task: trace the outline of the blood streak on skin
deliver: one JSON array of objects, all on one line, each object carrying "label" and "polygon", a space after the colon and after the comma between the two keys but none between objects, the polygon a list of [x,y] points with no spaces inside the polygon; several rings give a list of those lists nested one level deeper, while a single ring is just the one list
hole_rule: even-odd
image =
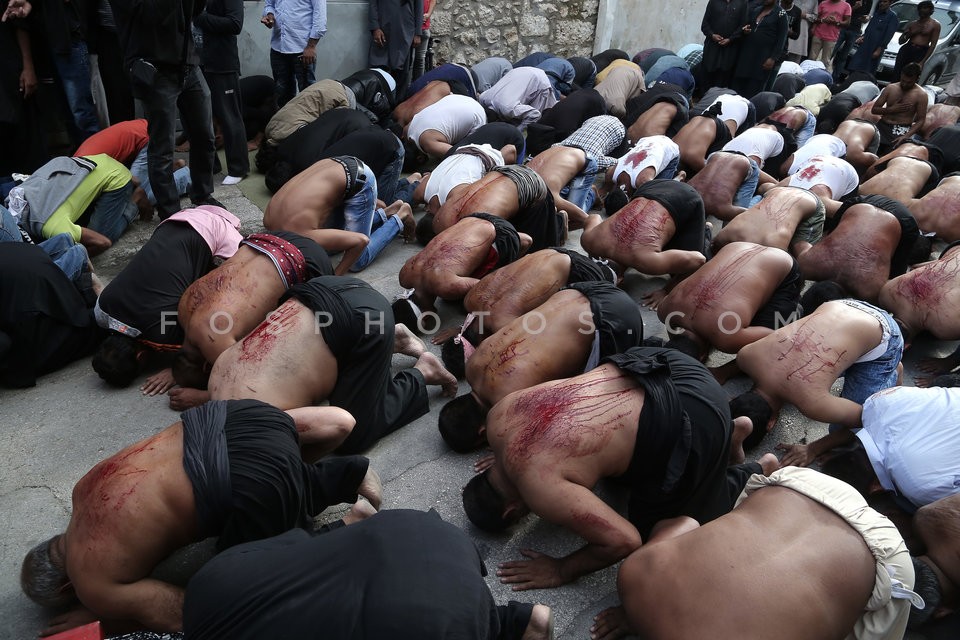
[{"label": "blood streak on skin", "polygon": [[941,301],[945,293],[955,286],[954,281],[960,268],[960,261],[941,260],[928,266],[910,273],[908,277],[897,283],[897,292],[914,303],[924,302],[930,305]]},{"label": "blood streak on skin", "polygon": [[604,530],[613,530],[612,525],[604,518],[596,514],[587,512],[577,512],[571,515],[572,520],[581,525],[583,530],[593,532]]},{"label": "blood streak on skin", "polygon": [[514,340],[504,347],[498,355],[495,361],[488,362],[485,368],[492,373],[497,369],[502,367],[513,359],[518,356],[522,356],[530,352],[528,349],[520,351],[517,350],[520,345],[525,342],[526,338],[522,337]]},{"label": "blood streak on skin", "polygon": [[[661,205],[653,201],[634,200],[623,209],[617,213],[612,221],[612,234],[619,244],[629,247],[640,245],[645,246],[660,246],[663,230],[669,215],[667,211],[660,209]],[[650,214],[651,209],[655,216]]]},{"label": "blood streak on skin", "polygon": [[[583,456],[595,453],[595,449],[585,450],[579,448],[585,436],[597,432],[591,425],[592,421],[602,417],[603,426],[614,424],[629,412],[622,411],[608,417],[604,416],[621,406],[623,397],[631,393],[631,389],[597,394],[593,388],[609,381],[603,378],[586,382],[565,384],[546,388],[533,393],[524,394],[514,402],[513,411],[523,426],[513,441],[509,455],[518,464],[530,458],[532,450],[538,446],[553,444],[569,456]],[[597,446],[604,446],[601,441]]]},{"label": "blood streak on skin", "polygon": [[296,325],[299,309],[296,304],[285,304],[269,315],[267,319],[242,340],[239,361],[261,361],[270,352],[281,332]]},{"label": "blood streak on skin", "polygon": [[[807,358],[785,377],[789,381],[796,374],[801,380],[808,381],[816,374],[826,369],[834,369],[846,353],[846,349],[838,352],[831,347],[823,344],[824,336],[818,333],[814,334],[813,330],[808,328],[805,321],[794,335],[787,350],[778,356],[778,361],[785,360],[791,352],[796,352],[800,358]],[[784,343],[791,338],[785,337],[779,341]],[[829,356],[831,354],[835,355],[832,360]]]},{"label": "blood streak on skin", "polygon": [[744,268],[751,260],[764,251],[766,247],[756,246],[745,251],[737,257],[737,262],[731,265],[722,268],[701,282],[694,291],[692,297],[695,310],[700,310],[712,309],[715,303],[725,297],[732,287],[742,279],[742,272]]}]

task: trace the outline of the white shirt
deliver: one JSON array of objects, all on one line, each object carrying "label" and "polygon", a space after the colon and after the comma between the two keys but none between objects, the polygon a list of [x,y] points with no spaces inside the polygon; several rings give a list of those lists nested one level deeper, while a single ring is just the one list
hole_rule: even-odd
[{"label": "white shirt", "polygon": [[818,185],[823,185],[829,188],[833,199],[838,200],[858,187],[859,183],[859,177],[854,167],[844,160],[830,156],[813,156],[796,171],[790,178],[788,186],[797,187],[809,190]]},{"label": "white shirt", "polygon": [[761,167],[769,157],[774,156],[782,152],[784,144],[783,136],[776,130],[763,127],[751,127],[722,147],[722,151],[732,151],[759,158]]},{"label": "white shirt", "polygon": [[637,175],[647,167],[654,167],[656,174],[660,174],[673,160],[679,158],[680,154],[679,146],[669,137],[662,135],[642,137],[629,152],[618,160],[614,172],[613,178],[615,182],[621,173],[627,173],[635,183]]},{"label": "white shirt", "polygon": [[[430,173],[424,193],[424,198],[427,203],[436,195],[441,206],[446,202],[449,192],[459,185],[478,181],[485,175],[484,164],[481,159],[475,156],[461,153],[452,155],[438,164],[434,171]],[[505,162],[500,151],[487,144],[482,145],[466,145],[460,149],[468,147],[473,148],[483,153],[491,159],[496,166],[504,166]]]},{"label": "white shirt", "polygon": [[846,155],[846,146],[844,141],[834,135],[826,134],[816,134],[810,138],[806,144],[798,149],[794,155],[794,160],[787,174],[791,175],[797,171],[799,167],[815,156],[830,156],[840,158]]},{"label": "white shirt", "polygon": [[960,492],[960,388],[937,388],[893,387],[872,395],[864,402],[862,418],[864,427],[857,433],[884,489],[896,491],[919,507]]},{"label": "white shirt", "polygon": [[745,98],[741,96],[733,94],[726,94],[718,96],[707,108],[706,111],[715,104],[720,103],[722,108],[719,118],[724,121],[731,120],[736,121],[736,127],[739,128],[747,118],[749,111],[749,101]]},{"label": "white shirt", "polygon": [[778,75],[788,73],[798,75],[803,75],[804,73],[801,68],[800,64],[790,61],[783,61],[778,71]]},{"label": "white shirt", "polygon": [[444,97],[435,103],[423,109],[413,117],[408,127],[408,137],[422,150],[420,143],[420,137],[426,130],[436,130],[445,136],[449,144],[455,144],[486,123],[486,115],[482,106],[475,100],[467,96],[452,94]]}]

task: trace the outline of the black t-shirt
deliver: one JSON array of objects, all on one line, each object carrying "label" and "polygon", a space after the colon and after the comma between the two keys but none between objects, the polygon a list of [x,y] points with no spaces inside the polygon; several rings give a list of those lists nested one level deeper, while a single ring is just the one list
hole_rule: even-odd
[{"label": "black t-shirt", "polygon": [[129,263],[103,291],[99,299],[100,309],[110,316],[141,331],[140,338],[161,344],[178,345],[183,343],[184,333],[180,325],[175,323],[179,300],[188,286],[210,271],[213,265],[213,257],[209,246],[202,236],[187,223],[180,221],[168,221],[159,225],[151,237]]},{"label": "black t-shirt", "polygon": [[[281,142],[277,148],[277,161],[285,160],[293,166],[296,173],[304,170],[323,157],[322,153],[329,146],[350,133],[371,127],[372,125],[368,117],[361,112],[353,109],[338,108],[324,112],[317,119],[295,131]],[[346,155],[357,155],[351,152]]]}]

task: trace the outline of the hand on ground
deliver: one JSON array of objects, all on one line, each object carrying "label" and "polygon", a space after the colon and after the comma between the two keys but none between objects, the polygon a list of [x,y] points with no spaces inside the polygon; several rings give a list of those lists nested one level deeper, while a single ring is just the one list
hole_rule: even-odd
[{"label": "hand on ground", "polygon": [[814,457],[810,452],[808,445],[798,444],[789,445],[781,443],[776,446],[777,450],[785,452],[780,461],[783,466],[796,466],[803,467],[807,466],[813,461]]},{"label": "hand on ground", "polygon": [[164,394],[173,387],[175,383],[171,369],[167,368],[163,370],[147,378],[147,379],[140,389],[143,395],[150,396],[154,396],[158,394]]},{"label": "hand on ground", "polygon": [[500,564],[497,573],[501,583],[513,585],[511,590],[518,591],[557,587],[566,583],[561,574],[560,560],[530,549],[522,549],[521,553],[529,560],[511,561]]},{"label": "hand on ground", "polygon": [[643,296],[641,301],[644,306],[654,311],[658,309],[660,303],[666,296],[666,291],[663,289],[658,289]]},{"label": "hand on ground", "polygon": [[604,610],[594,617],[594,623],[590,630],[591,640],[613,640],[633,634],[628,624],[625,612],[622,606],[615,606]]},{"label": "hand on ground", "polygon": [[491,467],[492,467],[495,462],[495,457],[493,453],[487,453],[474,464],[474,471],[477,473],[482,473]]}]

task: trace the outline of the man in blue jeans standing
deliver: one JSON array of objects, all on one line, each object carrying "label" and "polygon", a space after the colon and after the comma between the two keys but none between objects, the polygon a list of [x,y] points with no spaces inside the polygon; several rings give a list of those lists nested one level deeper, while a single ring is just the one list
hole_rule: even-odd
[{"label": "man in blue jeans standing", "polygon": [[272,29],[270,58],[278,106],[282,108],[297,92],[315,82],[316,45],[326,32],[326,0],[266,0],[261,23]]},{"label": "man in blue jeans standing", "polygon": [[155,197],[160,218],[165,219],[180,210],[180,199],[173,176],[173,156],[178,109],[190,142],[189,164],[191,176],[190,199],[196,205],[204,204],[221,205],[212,197],[213,189],[214,135],[213,131],[210,92],[200,71],[191,33],[191,19],[205,8],[203,0],[157,0],[150,2],[141,0],[114,3],[114,13],[119,37],[134,96],[140,100],[147,118],[149,139],[148,162],[150,181]]}]

